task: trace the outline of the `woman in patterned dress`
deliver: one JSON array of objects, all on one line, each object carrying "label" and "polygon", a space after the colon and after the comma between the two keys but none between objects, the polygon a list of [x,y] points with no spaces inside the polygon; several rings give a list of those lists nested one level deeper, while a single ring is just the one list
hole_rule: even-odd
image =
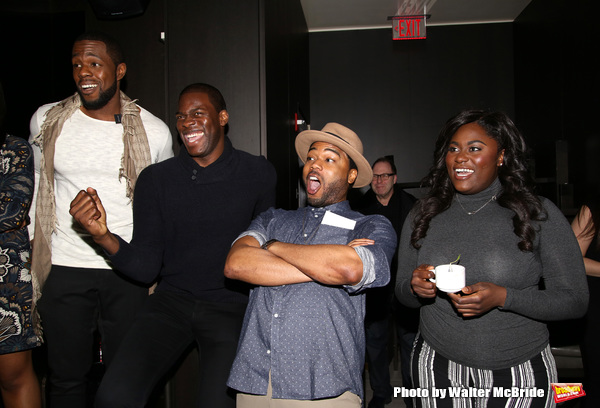
[{"label": "woman in patterned dress", "polygon": [[[0,127],[0,311],[0,388],[5,408],[27,407],[36,408],[41,407],[41,397],[39,383],[32,364],[32,349],[41,344],[36,328],[39,319],[34,319],[35,313],[32,308],[32,279],[30,271],[30,243],[27,227],[28,217],[33,191],[33,157],[31,148],[26,140],[12,136],[7,136]],[[1,110],[5,111],[0,87]],[[2,121],[4,112],[0,112],[0,124]]]}]

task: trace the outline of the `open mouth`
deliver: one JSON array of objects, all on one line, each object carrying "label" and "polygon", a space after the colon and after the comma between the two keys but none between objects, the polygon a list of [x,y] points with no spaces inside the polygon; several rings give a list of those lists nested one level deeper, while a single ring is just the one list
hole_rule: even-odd
[{"label": "open mouth", "polygon": [[456,168],[458,169],[454,169],[454,170],[456,177],[460,178],[464,178],[469,176],[474,173],[474,170],[466,168]]},{"label": "open mouth", "polygon": [[204,137],[204,132],[202,131],[195,131],[191,132],[188,132],[184,133],[183,137],[188,143],[192,143],[197,141]]},{"label": "open mouth", "polygon": [[81,84],[80,86],[81,92],[85,94],[89,94],[93,92],[98,86],[98,84],[93,84],[88,83],[84,84]]},{"label": "open mouth", "polygon": [[321,183],[318,177],[314,175],[309,175],[306,182],[307,193],[310,195],[313,195],[317,193],[321,187]]}]

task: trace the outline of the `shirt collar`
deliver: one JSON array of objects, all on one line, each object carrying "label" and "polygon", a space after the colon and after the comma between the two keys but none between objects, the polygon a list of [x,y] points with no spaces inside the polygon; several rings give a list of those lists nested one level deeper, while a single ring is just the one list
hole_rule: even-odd
[{"label": "shirt collar", "polygon": [[217,169],[222,167],[223,163],[227,164],[231,159],[233,151],[233,147],[231,142],[229,138],[225,135],[224,146],[224,150],[217,160],[206,167],[200,166],[189,154],[186,149],[183,145],[180,147],[179,156],[183,163],[186,169],[190,171],[196,170],[196,172],[201,171],[209,171],[213,169]]},{"label": "shirt collar", "polygon": [[313,209],[317,211],[321,210],[324,212],[328,210],[329,211],[336,213],[341,213],[349,211],[351,211],[351,208],[348,200],[345,200],[340,202],[323,207],[313,207],[309,205],[308,208]]}]

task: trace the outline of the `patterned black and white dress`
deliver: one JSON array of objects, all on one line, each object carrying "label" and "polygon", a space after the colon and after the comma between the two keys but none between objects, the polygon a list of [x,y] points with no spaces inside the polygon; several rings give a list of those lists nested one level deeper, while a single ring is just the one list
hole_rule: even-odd
[{"label": "patterned black and white dress", "polygon": [[8,135],[0,151],[0,343],[0,355],[29,349],[39,346],[41,342],[34,327],[37,320],[33,318],[32,301],[32,278],[30,270],[30,242],[27,227],[28,215],[34,188],[34,167],[31,147],[26,140]]}]

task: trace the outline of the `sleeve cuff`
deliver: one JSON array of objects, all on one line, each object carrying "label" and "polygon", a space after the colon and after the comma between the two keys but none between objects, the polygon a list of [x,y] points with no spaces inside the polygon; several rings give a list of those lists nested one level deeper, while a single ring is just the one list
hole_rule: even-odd
[{"label": "sleeve cuff", "polygon": [[361,281],[354,285],[343,285],[350,293],[356,292],[374,282],[376,277],[375,269],[374,265],[375,265],[373,254],[367,248],[360,246],[353,248],[356,252],[360,258],[363,264],[363,273]]},{"label": "sleeve cuff", "polygon": [[511,309],[511,304],[513,300],[513,290],[510,288],[506,288],[506,298],[504,304],[505,305],[497,308],[500,310],[505,310],[510,311]]},{"label": "sleeve cuff", "polygon": [[250,236],[254,238],[258,241],[260,247],[261,246],[268,241],[267,237],[263,234],[256,231],[245,231],[236,238],[232,243],[232,245],[240,239],[246,236]]}]

